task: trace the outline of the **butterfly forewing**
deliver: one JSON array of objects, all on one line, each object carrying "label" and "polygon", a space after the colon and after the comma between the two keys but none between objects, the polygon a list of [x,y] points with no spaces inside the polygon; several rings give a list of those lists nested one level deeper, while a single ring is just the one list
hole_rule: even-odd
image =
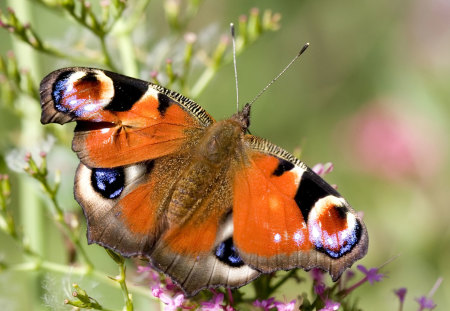
[{"label": "butterfly forewing", "polygon": [[199,139],[204,128],[214,121],[199,105],[183,96],[159,86],[144,81],[123,76],[115,73],[89,68],[66,68],[51,73],[41,83],[42,123],[64,123],[77,120],[77,125],[72,147],[82,162],[91,167],[111,167],[127,165],[171,154],[190,147]]}]

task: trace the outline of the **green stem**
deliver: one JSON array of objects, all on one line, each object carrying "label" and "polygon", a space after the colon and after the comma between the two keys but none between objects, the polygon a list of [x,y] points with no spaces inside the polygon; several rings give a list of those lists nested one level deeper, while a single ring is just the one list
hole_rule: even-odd
[{"label": "green stem", "polygon": [[[134,45],[131,39],[131,34],[127,31],[119,31],[116,36],[118,40],[119,53],[121,58],[122,68],[123,73],[130,76],[134,77],[138,77],[138,67],[136,62],[136,58],[134,49]],[[121,19],[116,26],[119,28],[125,27]]]},{"label": "green stem", "polygon": [[[131,15],[127,19],[127,23],[125,24],[121,24],[120,29],[123,29],[123,32],[129,35],[135,28],[140,20],[151,0],[142,0],[135,3],[133,11]],[[123,23],[124,19],[120,19],[118,22]]]},{"label": "green stem", "polygon": [[[44,210],[39,196],[34,185],[33,181],[25,176],[20,176],[18,184],[19,213],[23,230],[23,234],[29,238],[26,247],[31,252],[23,252],[27,257],[29,253],[35,252],[41,255],[45,252],[45,240]],[[22,115],[20,127],[19,147],[28,149],[42,139],[42,127],[36,117],[40,114],[38,105],[28,97],[21,95],[16,102],[23,114]],[[17,59],[20,68],[27,68],[34,78],[40,77],[39,67],[36,55],[31,47],[18,40],[12,39],[13,49]],[[27,282],[22,292],[29,293],[27,299],[31,302],[21,305],[30,307],[40,300],[40,273],[27,278]],[[33,19],[31,4],[28,0],[8,0],[8,5],[14,8],[15,12],[22,20],[26,20],[32,23]],[[39,306],[34,310],[43,310]]]},{"label": "green stem", "polygon": [[134,309],[132,298],[128,290],[126,282],[126,268],[124,260],[123,262],[119,263],[119,269],[120,273],[116,280],[119,283],[122,290],[123,295],[126,306],[126,310],[129,311],[133,311]]},{"label": "green stem", "polygon": [[109,67],[112,71],[118,71],[117,67],[114,64],[112,60],[106,44],[106,39],[104,35],[103,36],[99,36],[100,44],[101,42],[101,47],[104,58],[104,64]]},{"label": "green stem", "polygon": [[41,180],[41,184],[43,187],[47,195],[51,201],[54,208],[54,213],[55,217],[54,218],[61,226],[66,234],[75,246],[78,251],[82,257],[86,265],[89,269],[93,269],[93,265],[86,252],[82,246],[78,237],[64,220],[64,213],[60,205],[57,200],[57,189],[52,189],[48,183],[47,179],[45,178]]},{"label": "green stem", "polygon": [[[116,280],[106,276],[104,272],[96,270],[93,270],[88,267],[84,266],[70,266],[49,261],[43,260],[36,261],[31,261],[15,265],[7,266],[7,270],[10,271],[31,272],[36,271],[40,269],[50,272],[82,276],[86,276],[95,278],[96,280],[113,287],[118,288],[122,288],[120,284]],[[152,296],[148,288],[131,284],[127,286],[127,291],[129,291],[146,297],[153,300],[156,300],[156,298]]]},{"label": "green stem", "polygon": [[[44,248],[44,238],[43,209],[33,184],[29,178],[23,177],[20,180],[20,205],[22,218],[22,222],[25,233],[29,238],[29,242],[30,248],[37,252],[42,253]],[[39,115],[38,108],[35,102],[22,95],[18,103],[25,108],[21,109],[23,116],[21,126],[21,132],[20,143],[22,147],[28,149],[42,138],[42,128],[36,119],[36,115]],[[16,40],[13,40],[14,51],[20,67],[27,68],[35,77],[40,75],[38,69],[38,64],[36,57],[31,48]],[[9,5],[14,7],[16,14],[25,20],[32,21],[32,16],[28,1],[24,0],[9,0]]]},{"label": "green stem", "polygon": [[202,74],[195,84],[192,88],[190,96],[191,97],[195,99],[196,98],[203,92],[206,87],[210,82],[212,80],[218,69],[219,68],[213,67],[207,67]]}]

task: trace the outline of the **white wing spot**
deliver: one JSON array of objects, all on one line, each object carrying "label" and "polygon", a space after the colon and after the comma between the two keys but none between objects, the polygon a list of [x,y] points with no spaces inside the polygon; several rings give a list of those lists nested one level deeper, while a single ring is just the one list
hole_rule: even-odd
[{"label": "white wing spot", "polygon": [[281,241],[281,235],[278,233],[277,232],[274,236],[274,240],[277,244],[278,243]]}]

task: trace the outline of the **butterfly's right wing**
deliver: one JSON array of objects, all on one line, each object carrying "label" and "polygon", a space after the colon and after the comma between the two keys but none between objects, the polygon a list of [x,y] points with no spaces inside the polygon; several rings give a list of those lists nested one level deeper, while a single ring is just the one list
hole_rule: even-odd
[{"label": "butterfly's right wing", "polygon": [[366,254],[368,246],[368,237],[366,228],[361,218],[338,192],[304,164],[286,151],[263,139],[246,134],[244,143],[246,147],[240,166],[236,171],[233,184],[233,193],[234,241],[240,255],[244,262],[262,272],[266,273],[282,269],[286,270],[300,267],[306,270],[316,267],[328,271],[335,281],[344,270]]}]

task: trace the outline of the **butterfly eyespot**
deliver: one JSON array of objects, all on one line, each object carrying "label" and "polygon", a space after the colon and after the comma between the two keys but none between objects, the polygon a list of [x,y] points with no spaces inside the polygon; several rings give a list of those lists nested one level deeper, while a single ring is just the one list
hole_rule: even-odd
[{"label": "butterfly eyespot", "polygon": [[233,243],[233,241],[231,237],[221,243],[216,247],[215,252],[216,257],[221,261],[226,264],[233,267],[240,267],[244,265],[244,263],[240,257]]},{"label": "butterfly eyespot", "polygon": [[349,212],[347,206],[338,205],[334,203],[333,197],[320,200],[316,204],[314,208],[310,213],[308,223],[308,229],[310,233],[310,239],[317,250],[326,254],[333,258],[339,258],[351,251],[354,246],[357,245],[361,237],[361,225],[358,219],[353,214]]},{"label": "butterfly eyespot", "polygon": [[120,196],[124,188],[125,180],[124,176],[124,172],[122,168],[115,168],[111,169],[101,168],[95,168],[92,170],[91,181],[92,185],[95,190],[104,197],[108,199],[114,199]]}]

